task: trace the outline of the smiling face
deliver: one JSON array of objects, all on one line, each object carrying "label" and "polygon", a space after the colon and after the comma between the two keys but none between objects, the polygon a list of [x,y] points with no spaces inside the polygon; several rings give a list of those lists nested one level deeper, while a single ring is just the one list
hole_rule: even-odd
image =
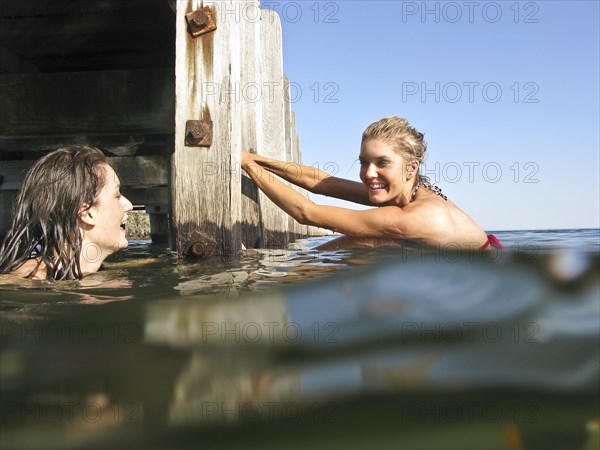
[{"label": "smiling face", "polygon": [[368,140],[363,143],[359,158],[361,167],[360,172],[360,177],[368,192],[370,201],[379,205],[392,205],[403,206],[409,203],[414,185],[414,179],[411,175],[415,169],[414,163],[407,165],[403,157],[395,151],[389,144],[376,140]]},{"label": "smiling face", "polygon": [[103,167],[104,177],[104,185],[97,197],[94,205],[80,215],[83,224],[84,244],[88,246],[81,251],[84,259],[89,259],[91,263],[99,260],[100,264],[108,255],[128,246],[126,235],[125,223],[128,217],[128,212],[133,209],[131,202],[120,193],[120,182],[118,176],[110,166],[106,165]]}]

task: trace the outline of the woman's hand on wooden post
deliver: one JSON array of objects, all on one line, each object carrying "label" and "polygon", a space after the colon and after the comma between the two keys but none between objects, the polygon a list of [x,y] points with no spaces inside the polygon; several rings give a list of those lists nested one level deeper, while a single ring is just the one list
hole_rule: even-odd
[{"label": "woman's hand on wooden post", "polygon": [[252,154],[246,150],[242,149],[241,154],[241,164],[242,168],[246,168],[253,160],[252,158]]},{"label": "woman's hand on wooden post", "polygon": [[254,158],[256,155],[248,151],[243,149],[241,152],[241,167],[256,183],[256,179],[261,176],[261,170],[260,166],[256,162]]}]

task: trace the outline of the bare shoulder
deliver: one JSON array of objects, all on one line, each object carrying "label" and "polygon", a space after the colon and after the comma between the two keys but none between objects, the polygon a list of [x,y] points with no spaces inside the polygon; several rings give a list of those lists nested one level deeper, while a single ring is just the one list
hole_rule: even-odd
[{"label": "bare shoulder", "polygon": [[428,194],[417,196],[414,201],[402,208],[404,214],[422,217],[433,223],[443,223],[451,220],[451,217],[458,208],[454,203],[449,200],[445,200],[437,195],[433,195],[428,193]]},{"label": "bare shoulder", "polygon": [[447,243],[470,242],[477,243],[485,241],[486,235],[482,228],[457,205],[450,199],[446,200],[435,194],[431,193],[427,193],[419,197],[412,203],[404,208],[405,212],[412,215],[425,232],[426,238],[439,243]]}]

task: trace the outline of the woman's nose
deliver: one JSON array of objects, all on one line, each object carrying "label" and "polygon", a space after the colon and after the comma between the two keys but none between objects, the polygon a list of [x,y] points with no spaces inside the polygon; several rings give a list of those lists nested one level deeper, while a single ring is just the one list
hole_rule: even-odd
[{"label": "woman's nose", "polygon": [[124,196],[122,196],[121,199],[123,207],[126,212],[131,211],[133,208],[133,206],[131,202]]},{"label": "woman's nose", "polygon": [[376,169],[374,164],[369,164],[367,167],[365,174],[367,178],[375,178],[377,175]]}]

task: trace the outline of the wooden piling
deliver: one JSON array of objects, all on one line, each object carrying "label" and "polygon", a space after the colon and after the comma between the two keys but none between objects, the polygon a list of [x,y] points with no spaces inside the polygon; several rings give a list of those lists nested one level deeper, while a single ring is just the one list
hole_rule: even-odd
[{"label": "wooden piling", "polygon": [[[226,1],[213,2],[190,0],[176,3],[175,126],[175,151],[172,157],[172,219],[179,261],[186,257],[209,257],[219,255],[235,255],[241,251],[241,185],[240,181],[241,117],[241,108],[235,97],[235,89],[240,80],[240,24],[221,12],[217,6],[235,7],[236,2]],[[218,30],[194,38],[188,33],[185,15],[204,6],[212,9]],[[185,129],[187,120],[209,120],[213,122],[212,143],[209,147],[189,147],[185,145]]]},{"label": "wooden piling", "polygon": [[[263,246],[281,248],[287,244],[289,237],[308,233],[308,229],[297,224],[260,192],[242,172],[239,164],[241,148],[254,149],[259,153],[282,161],[298,161],[299,149],[294,117],[286,88],[290,83],[284,78],[281,22],[277,13],[269,9],[261,10],[259,0],[204,2],[191,0],[187,2],[177,2],[176,73],[175,153],[172,158],[172,217],[179,259],[190,257],[230,256],[239,252],[242,243],[247,247]],[[185,123],[191,120],[212,120],[212,143],[207,147],[192,147],[185,144]],[[202,7],[211,9],[217,29],[194,38],[190,35],[185,17]],[[248,9],[257,13],[254,20],[247,13]]]},{"label": "wooden piling", "polygon": [[[262,103],[263,120],[260,125],[263,131],[263,147],[258,149],[258,153],[282,161],[286,161],[285,115],[284,102],[284,83],[281,21],[277,13],[270,9],[261,10],[261,49],[260,58],[262,70],[262,84],[263,88]],[[289,237],[289,220],[285,212],[271,202],[261,191],[259,195],[263,221],[265,230],[265,246],[273,248],[282,248],[287,244]],[[264,176],[274,177],[269,174]]]},{"label": "wooden piling", "polygon": [[[263,148],[263,127],[258,125],[263,123],[262,108],[262,73],[260,60],[257,56],[261,51],[260,0],[248,0],[244,4],[248,11],[254,11],[253,20],[244,20],[240,22],[241,30],[240,37],[241,55],[240,94],[242,119],[241,124],[242,129],[241,144],[243,149],[255,151]],[[257,187],[247,175],[242,171],[241,181],[242,201],[242,242],[246,248],[264,247],[264,225],[262,221]]]}]

